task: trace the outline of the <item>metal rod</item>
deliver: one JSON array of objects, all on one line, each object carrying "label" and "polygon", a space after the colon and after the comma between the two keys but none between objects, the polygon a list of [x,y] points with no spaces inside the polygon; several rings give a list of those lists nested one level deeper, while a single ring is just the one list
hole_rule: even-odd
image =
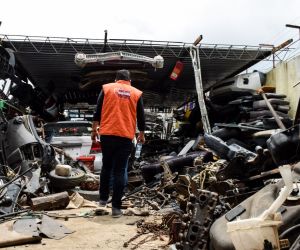
[{"label": "metal rod", "polygon": [[300,82],[299,82],[292,87],[294,88],[300,84]]},{"label": "metal rod", "polygon": [[200,43],[203,38],[203,36],[201,35],[194,41],[193,45],[196,46]]},{"label": "metal rod", "polygon": [[283,129],[287,129],[286,128],[282,122],[278,115],[271,104],[270,103],[265,94],[262,90],[260,93],[265,101],[268,107],[272,114],[275,119],[276,122],[279,127],[279,128]]},{"label": "metal rod", "polygon": [[300,37],[300,26],[296,25],[288,24],[286,24],[286,27],[290,28],[294,28],[298,29],[299,33],[299,39]]},{"label": "metal rod", "polygon": [[298,103],[298,104],[294,120],[294,124],[292,125],[295,125],[300,124],[300,97]]},{"label": "metal rod", "polygon": [[295,28],[300,29],[300,26],[296,25],[288,24],[286,24],[286,27],[293,28]]},{"label": "metal rod", "polygon": [[107,30],[104,30],[105,35],[104,38],[104,46],[102,52],[106,52],[107,42]]},{"label": "metal rod", "polygon": [[64,150],[57,147],[52,146],[55,151],[59,154],[63,155],[67,158],[73,160],[74,160],[71,155],[70,155],[64,151]]},{"label": "metal rod", "polygon": [[26,174],[28,172],[35,168],[36,168],[37,164],[35,163],[33,163],[32,166],[33,167],[31,167],[23,172],[23,173],[20,174],[11,180],[0,187],[0,191],[1,191],[13,182],[15,181]]},{"label": "metal rod", "polygon": [[241,182],[248,181],[250,181],[262,178],[268,176],[276,174],[279,174],[280,173],[278,168],[268,171],[264,172],[262,172],[260,174],[252,176],[247,179],[242,180]]},{"label": "metal rod", "polygon": [[0,215],[0,220],[5,220],[5,218],[17,215],[25,212],[29,212],[30,210],[31,209],[27,209],[19,211],[15,212],[9,213],[2,215]]},{"label": "metal rod", "polygon": [[211,129],[209,121],[205,102],[205,98],[203,89],[201,71],[200,59],[199,52],[199,48],[194,46],[193,45],[190,49],[190,56],[191,58],[194,71],[195,78],[195,82],[198,99],[199,106],[201,115],[202,124],[204,131],[204,132],[209,134],[211,133]]},{"label": "metal rod", "polygon": [[272,51],[273,54],[278,51],[289,45],[293,42],[293,39],[290,39],[273,48]]}]

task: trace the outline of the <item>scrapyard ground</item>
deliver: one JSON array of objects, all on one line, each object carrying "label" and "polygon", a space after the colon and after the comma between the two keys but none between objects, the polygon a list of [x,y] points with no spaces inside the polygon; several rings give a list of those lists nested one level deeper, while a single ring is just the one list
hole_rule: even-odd
[{"label": "scrapyard ground", "polygon": [[[92,218],[85,218],[81,217],[77,218],[71,218],[67,221],[60,219],[57,221],[62,223],[70,229],[76,231],[60,240],[44,238],[42,239],[42,243],[8,247],[2,249],[13,250],[11,249],[26,250],[30,249],[34,250],[36,249],[51,250],[62,249],[67,250],[72,249],[131,249],[137,245],[141,240],[145,239],[148,235],[144,235],[130,243],[128,247],[124,248],[123,244],[137,234],[137,228],[135,222],[143,218],[144,217],[132,216],[123,216],[119,218],[112,218],[110,213],[109,215],[100,216],[96,216]],[[165,239],[164,241],[160,240],[150,241],[141,245],[141,249],[163,249],[169,239]],[[53,212],[61,214],[75,214],[87,212],[91,210],[90,208],[82,208],[80,209],[65,210],[53,211]],[[110,212],[110,207],[105,209]]]}]

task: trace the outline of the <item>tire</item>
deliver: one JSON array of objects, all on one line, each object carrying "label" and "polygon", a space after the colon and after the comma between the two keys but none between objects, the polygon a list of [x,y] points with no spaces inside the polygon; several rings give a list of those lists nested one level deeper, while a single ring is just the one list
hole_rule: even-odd
[{"label": "tire", "polygon": [[99,194],[99,190],[95,191],[84,190],[78,189],[73,189],[70,191],[77,192],[84,198],[91,201],[95,201],[99,202],[100,198]]},{"label": "tire", "polygon": [[70,176],[67,177],[59,176],[55,174],[55,170],[52,170],[49,174],[50,181],[52,185],[54,188],[63,189],[71,189],[77,186],[81,186],[80,185],[86,178],[85,174],[82,170],[76,169],[73,168],[71,172]]}]

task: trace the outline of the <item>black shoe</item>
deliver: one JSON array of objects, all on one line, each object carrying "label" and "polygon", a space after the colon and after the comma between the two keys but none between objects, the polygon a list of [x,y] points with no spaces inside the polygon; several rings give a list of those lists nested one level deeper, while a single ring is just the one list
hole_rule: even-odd
[{"label": "black shoe", "polygon": [[102,207],[106,207],[107,203],[107,201],[100,200],[99,202],[99,206]]},{"label": "black shoe", "polygon": [[121,209],[116,208],[112,208],[112,217],[114,218],[118,218],[122,216],[123,214],[121,210]]}]

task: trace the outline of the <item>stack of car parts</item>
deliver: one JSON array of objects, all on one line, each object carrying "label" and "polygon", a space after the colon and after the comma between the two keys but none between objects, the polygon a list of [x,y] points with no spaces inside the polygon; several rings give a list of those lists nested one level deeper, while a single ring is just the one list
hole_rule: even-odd
[{"label": "stack of car parts", "polygon": [[241,74],[224,80],[216,84],[216,86],[211,89],[210,94],[210,99],[215,103],[223,105],[233,100],[242,96],[252,95],[258,89],[262,87],[265,83],[266,75],[261,72],[256,71],[251,73]]},{"label": "stack of car parts", "polygon": [[[208,151],[196,151],[180,156],[175,156],[171,157],[165,161],[169,166],[172,172],[178,172],[180,173],[182,171],[184,166],[193,166],[193,162],[195,158],[200,157],[203,159],[203,162],[207,162],[212,160],[212,153]],[[161,162],[155,162],[157,163],[150,164],[146,164],[142,166],[141,167],[142,174],[146,182],[150,182],[154,180],[154,176],[158,174],[163,172],[163,167],[161,166]]]},{"label": "stack of car parts", "polygon": [[[251,96],[245,96],[232,101],[227,104],[230,105],[237,106],[240,111],[241,122],[246,123],[252,124],[265,129],[271,129],[278,128],[277,124],[273,118],[273,116],[266,103],[260,95],[256,94]],[[292,122],[288,115],[289,109],[290,111],[289,101],[285,100],[286,96],[284,95],[272,93],[265,93],[268,100],[276,112],[283,122],[287,127],[291,126]]]}]

